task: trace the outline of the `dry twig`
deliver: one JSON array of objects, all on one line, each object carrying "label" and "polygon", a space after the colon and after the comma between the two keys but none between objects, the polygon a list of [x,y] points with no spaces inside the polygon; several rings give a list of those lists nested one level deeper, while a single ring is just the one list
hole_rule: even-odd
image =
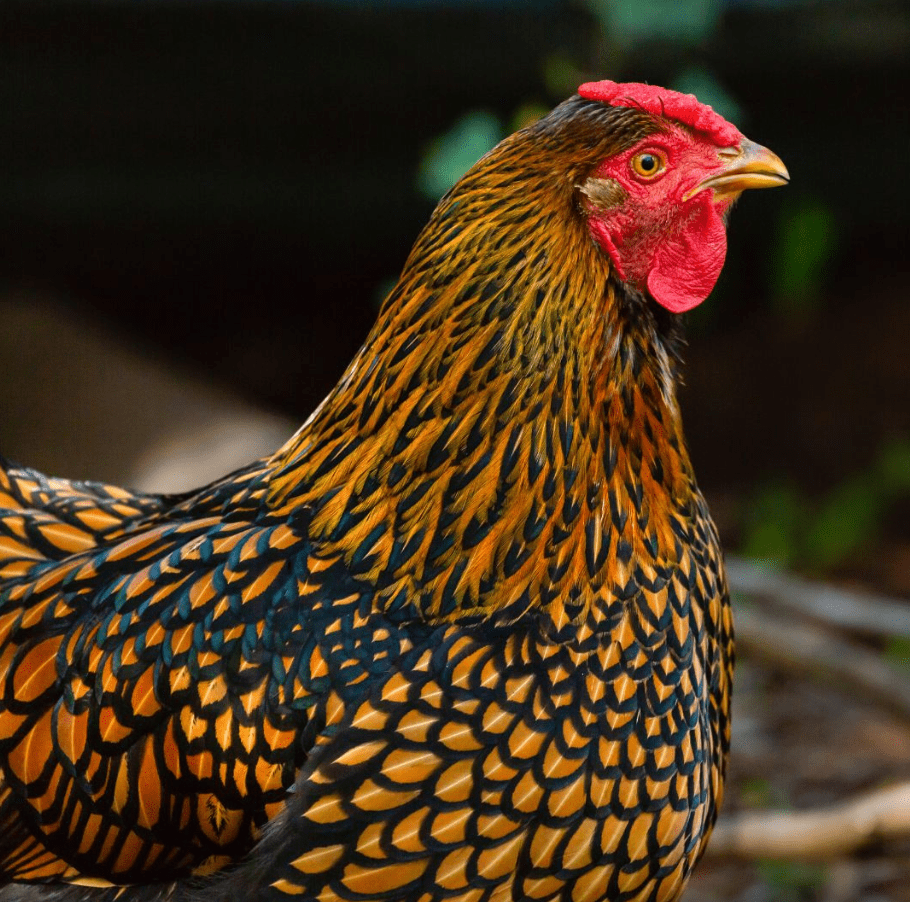
[{"label": "dry twig", "polygon": [[910,837],[910,781],[859,796],[850,801],[829,808],[792,812],[751,812],[720,817],[707,852],[713,857],[728,856],[751,859],[759,857],[790,860],[831,859],[844,856],[877,841]]},{"label": "dry twig", "polygon": [[910,637],[910,605],[908,601],[813,581],[742,558],[730,555],[726,559],[726,569],[731,591],[751,597],[767,598],[786,608],[831,625],[868,635],[900,635]]},{"label": "dry twig", "polygon": [[726,564],[731,591],[752,598],[764,598],[775,602],[773,606],[754,607],[740,606],[736,614],[737,642],[741,649],[786,670],[834,680],[844,689],[871,699],[910,720],[910,679],[878,654],[806,619],[868,635],[910,635],[910,603],[814,582],[737,557],[730,557]]},{"label": "dry twig", "polygon": [[836,683],[841,689],[873,700],[910,721],[910,680],[881,656],[815,625],[765,609],[759,611],[750,607],[740,607],[736,612],[736,636],[738,648],[758,658],[788,671],[812,675]]}]

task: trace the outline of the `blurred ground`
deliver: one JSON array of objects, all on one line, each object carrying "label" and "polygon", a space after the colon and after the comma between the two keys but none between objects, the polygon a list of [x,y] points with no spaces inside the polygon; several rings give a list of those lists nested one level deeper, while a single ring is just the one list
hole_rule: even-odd
[{"label": "blurred ground", "polygon": [[213,384],[207,377],[138,350],[107,327],[75,314],[62,299],[16,293],[0,299],[0,385],[0,454],[48,473],[164,492],[177,492],[195,488],[280,446],[296,428],[290,419],[266,411]]},{"label": "blurred ground", "polygon": [[[744,809],[800,809],[832,805],[857,793],[910,777],[910,730],[906,721],[835,686],[767,669],[759,662],[740,656],[737,666],[733,721],[733,748],[724,812],[728,814]],[[906,902],[910,899],[910,840],[871,848],[856,858],[833,863],[808,863],[718,861],[708,856],[699,866],[684,899],[688,902]]]}]

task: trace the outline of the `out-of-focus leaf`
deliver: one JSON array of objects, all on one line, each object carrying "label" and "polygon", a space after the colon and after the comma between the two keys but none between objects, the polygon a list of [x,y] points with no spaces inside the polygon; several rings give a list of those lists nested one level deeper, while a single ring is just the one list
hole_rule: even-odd
[{"label": "out-of-focus leaf", "polygon": [[516,131],[529,125],[541,118],[549,112],[549,108],[539,103],[524,103],[515,112],[511,120],[509,129],[510,133]]},{"label": "out-of-focus leaf", "polygon": [[807,902],[818,897],[818,893],[826,883],[827,871],[823,865],[798,862],[764,860],[757,863],[756,868],[760,877],[770,891],[761,898],[767,902]]},{"label": "out-of-focus leaf", "polygon": [[837,229],[835,215],[829,207],[820,201],[804,200],[784,213],[777,232],[775,249],[772,255],[773,269],[771,276],[772,297],[778,312],[788,319],[798,320],[810,317],[818,308],[824,274],[836,251]]},{"label": "out-of-focus leaf", "polygon": [[882,494],[875,480],[864,474],[841,484],[826,498],[815,517],[806,537],[806,551],[810,564],[823,569],[842,563],[874,538],[883,512],[883,501]]},{"label": "out-of-focus leaf", "polygon": [[493,113],[483,110],[475,110],[467,113],[459,119],[449,131],[432,141],[422,159],[418,175],[418,188],[428,199],[437,200],[485,153],[497,144],[504,136],[503,124]]},{"label": "out-of-focus leaf", "polygon": [[910,493],[910,437],[903,436],[890,440],[882,449],[877,460],[875,470],[884,491],[889,497],[899,497]]},{"label": "out-of-focus leaf", "polygon": [[902,636],[892,636],[887,639],[884,651],[885,658],[892,664],[906,670],[910,671],[910,637]]},{"label": "out-of-focus leaf", "polygon": [[666,39],[678,43],[694,44],[701,41],[713,32],[719,20],[722,7],[722,0],[650,0],[646,3],[636,0],[589,0],[589,7],[611,36],[621,42],[634,42],[640,40]]},{"label": "out-of-focus leaf", "polygon": [[373,304],[374,308],[379,309],[396,285],[398,280],[397,277],[389,277],[377,285],[373,296]]},{"label": "out-of-focus leaf", "polygon": [[741,790],[741,801],[746,807],[755,809],[768,808],[786,809],[790,807],[790,801],[769,780],[763,777],[754,777],[744,781]]},{"label": "out-of-focus leaf", "polygon": [[745,532],[742,550],[746,556],[783,565],[792,563],[798,559],[800,540],[807,526],[809,513],[806,501],[795,487],[785,482],[774,482],[760,490],[752,502],[746,516]]},{"label": "out-of-focus leaf", "polygon": [[574,93],[581,82],[585,80],[576,61],[562,52],[556,52],[549,55],[544,62],[543,71],[544,83],[548,94],[552,97],[567,97]]},{"label": "out-of-focus leaf", "polygon": [[682,72],[672,83],[672,88],[683,93],[694,94],[700,102],[710,105],[717,112],[729,121],[734,122],[741,128],[745,129],[745,117],[741,107],[709,70],[699,67],[692,67]]},{"label": "out-of-focus leaf", "polygon": [[797,488],[786,482],[772,482],[757,493],[744,517],[744,538],[741,551],[750,557],[822,571],[841,565],[874,541],[889,507],[898,499],[910,496],[910,437],[898,437],[884,445],[872,466],[836,486],[818,502],[810,503]]}]

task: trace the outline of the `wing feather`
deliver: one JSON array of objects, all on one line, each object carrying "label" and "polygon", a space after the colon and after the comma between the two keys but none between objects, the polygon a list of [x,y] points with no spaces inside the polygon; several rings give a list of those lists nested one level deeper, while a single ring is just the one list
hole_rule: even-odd
[{"label": "wing feather", "polygon": [[[296,739],[311,714],[303,693],[279,683],[310,684],[310,675],[272,666],[279,647],[293,665],[311,658],[294,653],[294,647],[316,643],[304,610],[293,641],[287,614],[281,623],[270,620],[280,600],[292,600],[298,584],[288,563],[288,529],[270,544],[272,528],[211,518],[152,524],[144,531],[79,549],[62,561],[42,560],[33,580],[0,584],[0,626],[5,636],[0,664],[0,762],[4,779],[0,823],[22,826],[52,855],[41,854],[14,829],[0,839],[0,868],[7,879],[104,877],[117,880],[175,876],[220,854],[225,862],[249,849],[261,827],[290,786],[305,749]],[[105,838],[99,846],[85,839],[86,824],[104,823]],[[73,534],[59,525],[43,536],[70,541]],[[17,496],[34,500],[35,490],[22,486],[23,476],[15,486]],[[240,559],[234,552],[239,547],[258,547],[260,555]],[[290,710],[278,701],[289,697],[298,705]],[[275,559],[263,563],[262,548]],[[257,641],[243,642],[250,629]]]}]

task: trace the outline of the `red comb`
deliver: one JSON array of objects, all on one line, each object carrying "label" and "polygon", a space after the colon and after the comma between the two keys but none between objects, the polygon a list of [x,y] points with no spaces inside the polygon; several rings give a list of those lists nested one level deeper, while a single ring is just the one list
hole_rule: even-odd
[{"label": "red comb", "polygon": [[709,136],[719,147],[737,146],[743,137],[739,130],[714,111],[710,106],[700,103],[694,95],[684,94],[659,87],[638,83],[619,83],[605,81],[583,83],[578,89],[579,95],[587,99],[606,102],[611,105],[638,108],[655,115],[664,116]]}]

